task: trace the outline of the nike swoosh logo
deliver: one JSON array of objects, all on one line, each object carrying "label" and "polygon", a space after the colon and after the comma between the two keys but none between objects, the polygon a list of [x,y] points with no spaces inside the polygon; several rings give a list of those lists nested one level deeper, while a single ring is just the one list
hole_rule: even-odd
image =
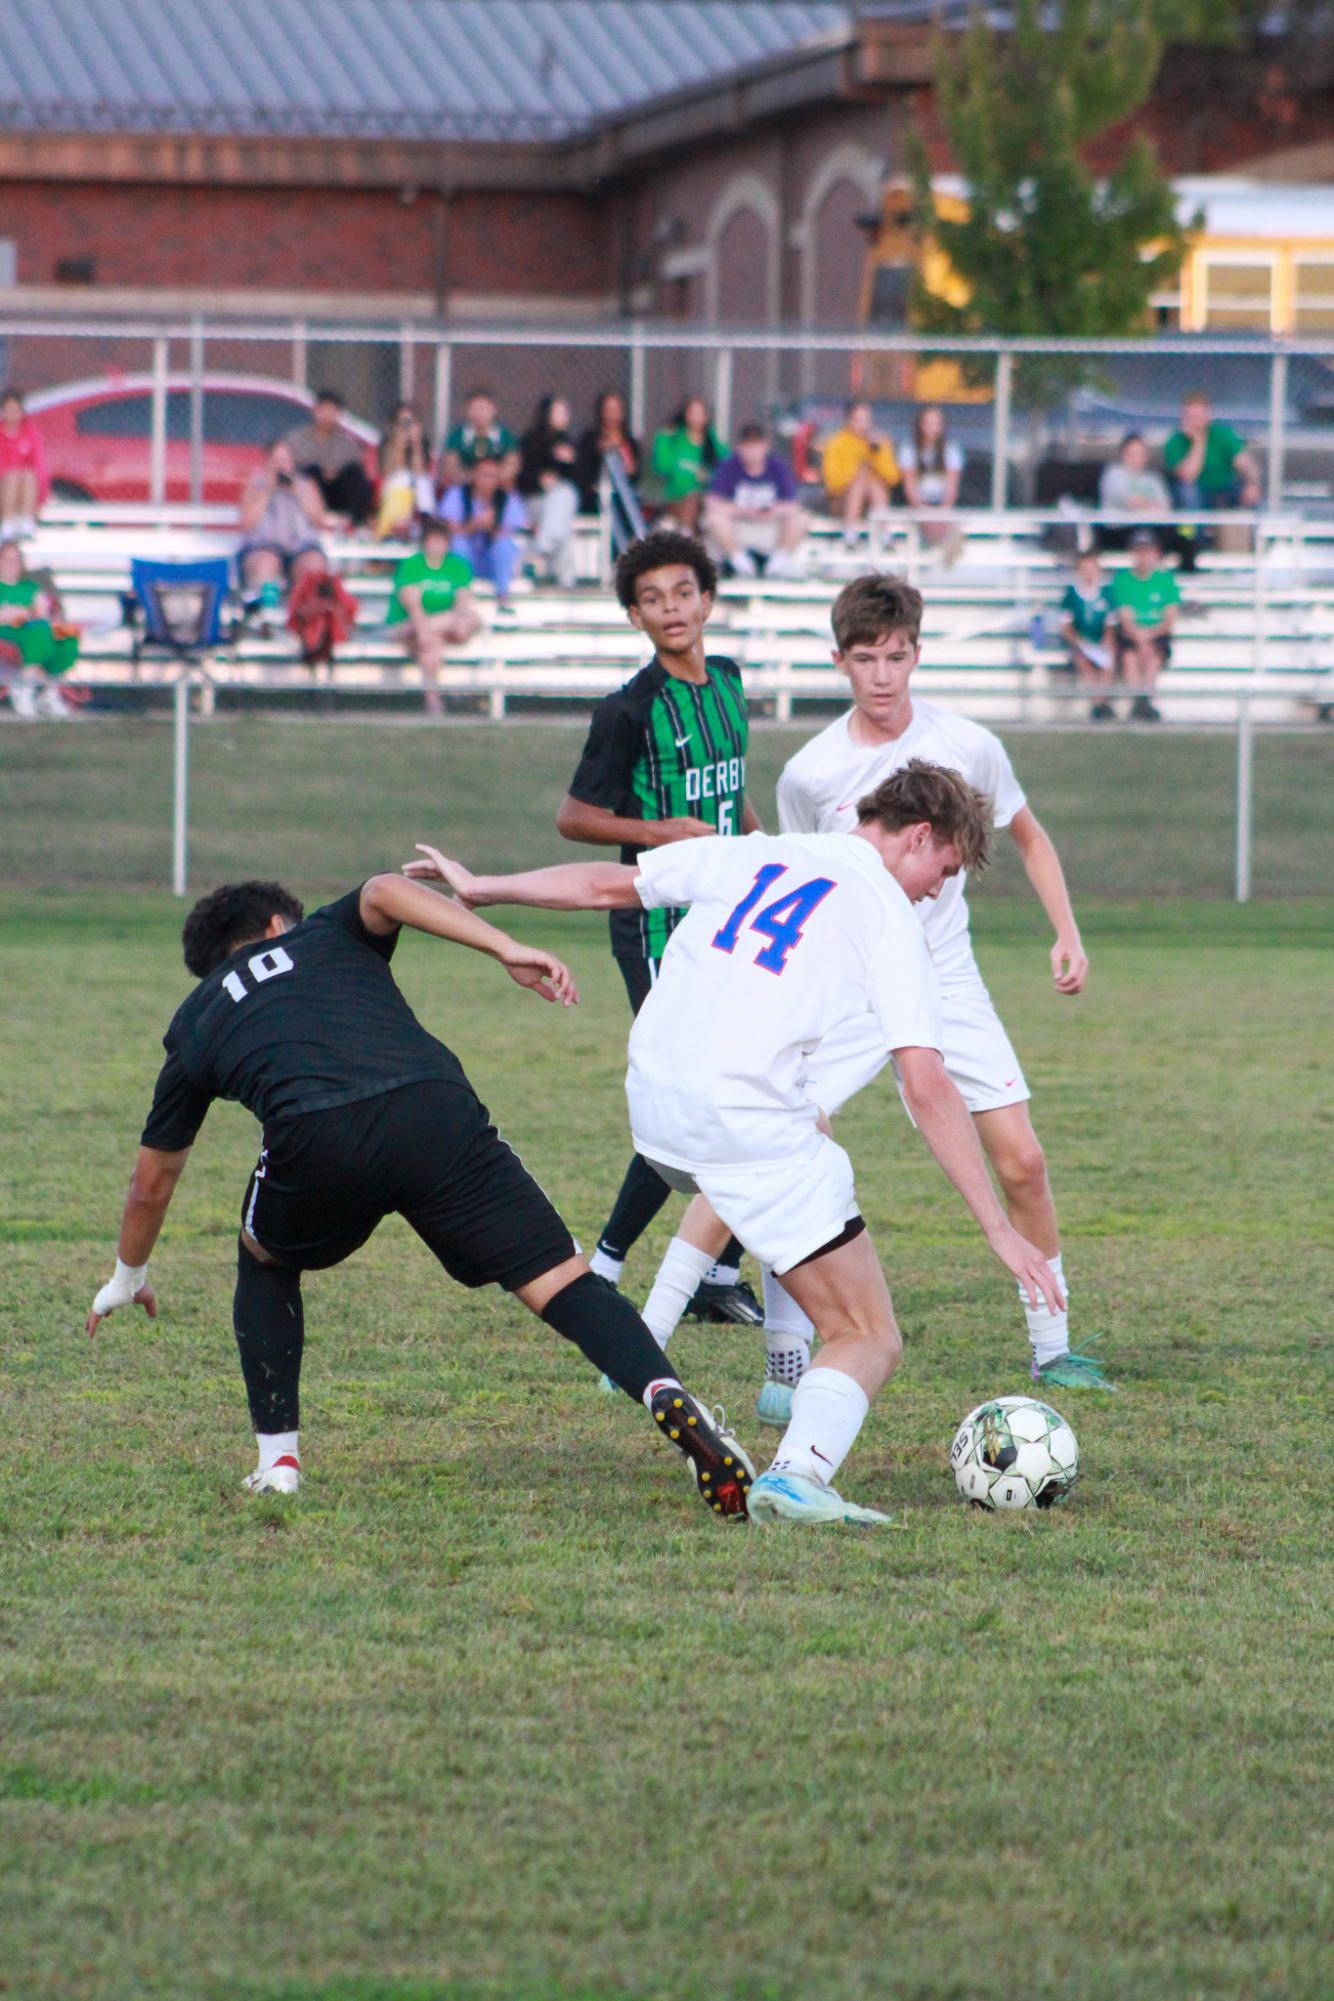
[{"label": "nike swoosh logo", "polygon": [[1017,1080],[1017,1072],[1016,1075],[1010,1079],[1004,1080],[1003,1088],[1008,1088],[1014,1084]]},{"label": "nike swoosh logo", "polygon": [[684,748],[689,746],[691,740],[689,735],[675,739],[675,742],[678,748]]}]

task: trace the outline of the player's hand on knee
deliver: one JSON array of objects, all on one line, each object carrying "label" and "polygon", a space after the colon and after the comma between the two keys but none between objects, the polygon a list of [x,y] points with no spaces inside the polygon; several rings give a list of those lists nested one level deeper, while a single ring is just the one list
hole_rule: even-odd
[{"label": "player's hand on knee", "polygon": [[559,959],[549,953],[511,941],[498,958],[515,983],[536,992],[547,1001],[558,1001],[566,1007],[577,1004],[579,997],[572,973]]},{"label": "player's hand on knee", "polygon": [[157,1317],[157,1301],[155,1291],[147,1282],[147,1267],[127,1268],[118,1258],[115,1274],[96,1294],[86,1319],[85,1330],[89,1337],[95,1335],[99,1323],[118,1307],[133,1304],[141,1305],[151,1319]]},{"label": "player's hand on knee", "polygon": [[479,899],[477,895],[478,885],[476,877],[461,864],[443,856],[437,849],[426,844],[416,844],[422,859],[403,864],[402,873],[411,879],[424,882],[441,881],[462,905],[469,909],[475,908]]}]

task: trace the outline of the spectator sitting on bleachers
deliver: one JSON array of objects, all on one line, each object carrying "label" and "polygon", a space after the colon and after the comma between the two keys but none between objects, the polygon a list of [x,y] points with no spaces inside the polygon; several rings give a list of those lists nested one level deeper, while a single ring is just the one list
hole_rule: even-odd
[{"label": "spectator sitting on bleachers", "polygon": [[704,525],[734,575],[754,577],[760,573],[757,558],[766,559],[766,576],[777,578],[801,574],[800,552],[809,528],[808,516],[797,501],[796,481],[790,467],[770,449],[769,435],[763,425],[753,422],[741,427],[735,452],[716,470],[706,499]]},{"label": "spectator sitting on bleachers", "polygon": [[1098,552],[1089,549],[1076,558],[1074,579],[1062,595],[1060,633],[1079,679],[1096,695],[1089,714],[1093,720],[1111,720],[1116,713],[1108,695],[1116,672],[1116,636],[1118,614]]},{"label": "spectator sitting on bleachers", "polygon": [[1117,570],[1112,578],[1111,595],[1119,626],[1115,636],[1120,670],[1132,694],[1131,719],[1157,721],[1161,716],[1152,699],[1160,673],[1170,660],[1173,629],[1179,613],[1180,595],[1174,573],[1161,567],[1159,540],[1153,528],[1133,529],[1130,540],[1130,565]]},{"label": "spectator sitting on bleachers", "polygon": [[16,715],[67,719],[75,713],[59,684],[79,654],[77,633],[59,624],[61,607],[49,582],[26,571],[20,544],[12,538],[0,542],[0,668]]},{"label": "spectator sitting on bleachers", "polygon": [[652,449],[652,471],[661,483],[665,527],[675,522],[683,532],[697,535],[705,492],[726,451],[712,423],[710,408],[704,396],[689,397],[670,425],[656,433]]},{"label": "spectator sitting on bleachers", "polygon": [[519,447],[514,435],[499,420],[497,403],[491,389],[479,385],[466,396],[464,420],[453,428],[443,441],[437,473],[438,485],[442,491],[461,484],[483,458],[500,461],[503,483],[511,487],[517,479],[520,467]]},{"label": "spectator sitting on bleachers", "polygon": [[434,494],[429,465],[429,454],[421,423],[412,405],[406,402],[396,405],[381,445],[379,499],[374,531],[377,541],[409,532],[416,516],[434,513]]},{"label": "spectator sitting on bleachers", "polygon": [[617,391],[605,391],[597,399],[594,406],[593,421],[580,437],[575,466],[575,482],[579,489],[581,510],[586,513],[600,512],[600,489],[604,459],[614,453],[619,456],[624,474],[631,487],[637,489],[641,473],[640,443],[629,430],[625,401]]},{"label": "spectator sitting on bleachers", "polygon": [[1128,524],[1099,524],[1097,536],[1100,549],[1126,550],[1134,526],[1152,526],[1158,535],[1163,549],[1177,553],[1182,571],[1193,571],[1196,563],[1197,539],[1193,534],[1183,534],[1174,525],[1159,518],[1171,514],[1172,504],[1164,478],[1150,466],[1148,447],[1139,432],[1128,432],[1121,442],[1116,460],[1103,467],[1099,482],[1099,508],[1106,512],[1140,516],[1140,521]]},{"label": "spectator sitting on bleachers", "polygon": [[22,537],[33,532],[40,509],[50,491],[42,434],[26,414],[22,394],[11,386],[0,397],[0,536]]},{"label": "spectator sitting on bleachers", "polygon": [[[914,510],[953,510],[957,505],[965,459],[962,450],[948,435],[943,410],[937,405],[923,405],[916,414],[913,435],[902,446],[899,456],[906,504]],[[962,535],[958,525],[945,521],[924,521],[919,524],[923,541],[962,546]]]},{"label": "spectator sitting on bleachers", "polygon": [[310,478],[297,473],[289,440],[280,438],[270,448],[264,465],[251,476],[242,494],[239,516],[243,539],[236,555],[242,587],[247,596],[258,595],[267,608],[278,604],[284,579],[289,585],[308,572],[326,566],[319,535],[325,524],[320,487]]},{"label": "spectator sitting on bleachers", "polygon": [[548,395],[539,399],[533,423],[521,439],[518,490],[526,507],[532,530],[530,552],[534,573],[543,578],[552,578],[563,588],[570,588],[577,579],[573,533],[580,498],[574,480],[575,444],[571,433],[571,409],[565,397]]},{"label": "spectator sitting on bleachers", "polygon": [[522,500],[503,485],[501,461],[491,458],[479,459],[465,482],[447,490],[441,502],[440,515],[454,529],[454,545],[459,555],[467,560],[476,576],[494,585],[498,606],[506,606],[519,555],[516,536],[526,528],[527,518]]},{"label": "spectator sitting on bleachers", "polygon": [[1210,401],[1206,395],[1197,391],[1183,400],[1180,427],[1167,438],[1162,455],[1176,506],[1183,512],[1252,508],[1259,504],[1261,490],[1258,466],[1239,434],[1230,426],[1212,418]]},{"label": "spectator sitting on bleachers", "polygon": [[468,561],[451,550],[451,530],[448,522],[430,516],[423,522],[420,551],[400,562],[395,573],[386,624],[406,626],[403,637],[409,655],[420,669],[424,687],[424,703],[427,715],[440,716],[444,712],[438,684],[445,646],[467,644],[482,624],[469,587],[473,573]]},{"label": "spectator sitting on bleachers", "polygon": [[296,470],[317,485],[327,511],[344,517],[356,528],[369,520],[374,506],[374,487],[364,465],[361,445],[340,425],[345,403],[337,391],[327,388],[318,392],[309,421],[295,428],[287,437]]},{"label": "spectator sitting on bleachers", "polygon": [[822,453],[822,473],[829,512],[842,522],[845,543],[852,544],[858,539],[861,521],[868,511],[888,506],[890,488],[899,483],[900,473],[891,442],[875,431],[872,405],[864,399],[854,399],[846,405],[843,426],[826,441]]}]

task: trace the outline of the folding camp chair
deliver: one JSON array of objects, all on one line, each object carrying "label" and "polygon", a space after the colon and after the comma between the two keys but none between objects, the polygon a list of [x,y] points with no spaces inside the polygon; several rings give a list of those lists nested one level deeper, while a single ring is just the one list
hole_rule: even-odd
[{"label": "folding camp chair", "polygon": [[131,656],[136,670],[147,653],[160,653],[173,658],[183,671],[197,667],[207,673],[206,655],[233,643],[236,620],[226,618],[231,585],[228,559],[219,557],[176,562],[131,558],[131,591],[121,601],[132,638]]}]

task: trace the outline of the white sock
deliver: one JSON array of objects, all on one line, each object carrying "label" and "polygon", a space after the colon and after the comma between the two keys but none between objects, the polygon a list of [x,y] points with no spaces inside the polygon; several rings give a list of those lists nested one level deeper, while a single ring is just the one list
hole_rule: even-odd
[{"label": "white sock", "polygon": [[705,1274],[705,1282],[713,1285],[726,1286],[736,1286],[740,1280],[740,1265],[718,1261],[710,1264]]},{"label": "white sock", "polygon": [[697,1288],[713,1261],[707,1252],[700,1251],[678,1236],[669,1244],[641,1315],[653,1336],[664,1350]]},{"label": "white sock", "polygon": [[299,1460],[299,1432],[295,1430],[278,1434],[255,1434],[259,1453],[259,1471],[263,1472],[272,1468],[281,1457],[290,1456]]},{"label": "white sock", "polygon": [[869,1408],[869,1399],[860,1386],[846,1373],[817,1363],[802,1377],[794,1392],[791,1419],[770,1469],[811,1478],[824,1486],[830,1485],[856,1439]]},{"label": "white sock", "polygon": [[[1018,1293],[1025,1314],[1029,1338],[1038,1367],[1069,1352],[1068,1315],[1066,1310],[1056,1313],[1049,1310],[1041,1300],[1037,1308],[1031,1305],[1025,1288],[1019,1284]],[[1068,1298],[1068,1288],[1063,1274],[1062,1257],[1060,1252],[1047,1260]]]},{"label": "white sock", "polygon": [[810,1365],[810,1341],[814,1331],[812,1322],[769,1267],[761,1266],[765,1315],[766,1379],[795,1386]]},{"label": "white sock", "polygon": [[735,575],[755,578],[758,574],[757,565],[749,550],[739,547],[728,557]]},{"label": "white sock", "polygon": [[668,1375],[653,1380],[646,1387],[642,1395],[642,1401],[645,1408],[651,1412],[653,1396],[662,1388],[681,1388],[679,1380],[672,1376]]},{"label": "white sock", "polygon": [[589,1259],[590,1268],[594,1274],[614,1285],[619,1283],[624,1267],[624,1260],[614,1258],[599,1247],[594,1250]]}]

